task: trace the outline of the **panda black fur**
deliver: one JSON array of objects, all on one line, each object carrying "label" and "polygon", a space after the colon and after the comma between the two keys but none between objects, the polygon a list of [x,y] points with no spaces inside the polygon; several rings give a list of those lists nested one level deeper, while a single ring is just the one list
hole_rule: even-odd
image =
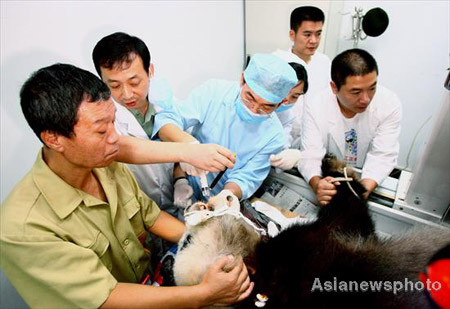
[{"label": "panda black fur", "polygon": [[[352,308],[429,308],[429,303],[423,292],[409,287],[409,292],[399,291],[394,295],[393,290],[388,287],[384,290],[350,292],[345,284],[355,280],[358,284],[364,281],[381,282],[388,285],[396,281],[404,283],[406,279],[414,283],[418,281],[418,276],[434,253],[450,242],[450,228],[414,228],[404,234],[390,238],[381,239],[374,233],[374,225],[365,202],[360,196],[365,192],[353,173],[351,176],[354,180],[349,183],[360,197],[355,196],[346,183],[342,181],[338,188],[338,192],[327,206],[320,208],[317,221],[307,224],[290,226],[275,237],[258,245],[254,257],[256,272],[252,279],[255,283],[254,293],[265,294],[268,298],[265,308],[337,308],[341,307]],[[326,156],[322,163],[323,176],[343,177],[340,163],[330,156]],[[254,307],[254,297],[242,303],[242,307]],[[331,288],[324,286],[325,282],[331,283]]]},{"label": "panda black fur", "polygon": [[[365,292],[325,291],[323,284],[327,282],[333,283],[356,281],[391,282],[408,280],[417,282],[419,272],[423,270],[433,253],[450,242],[450,229],[442,228],[412,229],[404,234],[387,239],[381,239],[374,233],[374,225],[362,195],[365,191],[352,170],[347,176],[354,179],[348,183],[341,182],[337,193],[330,204],[320,209],[316,221],[308,224],[295,224],[282,231],[275,237],[263,242],[246,223],[233,217],[223,216],[210,219],[204,223],[189,229],[181,242],[174,269],[175,279],[178,285],[189,285],[198,283],[209,265],[220,256],[228,254],[242,254],[248,266],[257,270],[251,279],[255,282],[254,294],[238,306],[255,308],[256,293],[265,294],[268,298],[265,308],[332,308],[336,307],[365,308],[428,308],[428,302],[422,291],[399,291],[394,295],[393,291]],[[327,155],[322,162],[323,176],[343,177],[343,165],[333,157]],[[317,278],[322,285],[318,285]]]}]

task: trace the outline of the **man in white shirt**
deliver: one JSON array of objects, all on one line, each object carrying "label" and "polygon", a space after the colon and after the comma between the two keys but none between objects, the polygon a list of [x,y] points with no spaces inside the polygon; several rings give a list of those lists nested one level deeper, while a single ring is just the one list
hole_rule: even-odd
[{"label": "man in white shirt", "polygon": [[[116,119],[115,123],[116,129],[121,135],[138,137],[145,139],[149,139],[152,133],[155,114],[167,105],[172,102],[172,94],[169,87],[155,87],[161,84],[153,82],[154,68],[149,51],[145,43],[139,38],[121,32],[117,32],[102,38],[95,46],[92,55],[94,64],[98,74],[109,88],[116,106]],[[167,210],[175,216],[177,207],[173,207],[173,163],[162,164],[129,165],[143,191],[155,201],[161,209]],[[156,95],[156,99],[151,98]]]},{"label": "man in white shirt", "polygon": [[305,105],[305,112],[303,120],[302,141],[302,158],[297,165],[301,174],[311,186],[316,194],[318,202],[322,206],[328,204],[337,192],[336,187],[339,183],[330,183],[330,177],[323,178],[321,174],[321,161],[326,152],[332,152],[338,159],[346,161],[347,165],[354,166],[362,169],[361,183],[367,190],[366,196],[372,192],[390,173],[394,168],[398,158],[399,146],[398,140],[402,115],[401,103],[396,94],[389,90],[377,84],[378,68],[375,59],[366,51],[359,49],[351,49],[341,53],[333,59],[331,70],[331,88],[325,89]]},{"label": "man in white shirt", "polygon": [[[306,68],[308,76],[309,88],[308,93],[301,97],[292,109],[283,113],[295,113],[295,119],[292,125],[291,135],[293,148],[298,148],[300,144],[301,123],[304,104],[322,89],[329,86],[330,78],[330,71],[331,63],[330,58],[317,50],[321,40],[322,30],[325,18],[324,14],[319,8],[310,6],[302,6],[293,10],[290,17],[290,27],[289,36],[294,45],[288,50],[276,50],[273,54],[288,62],[293,62],[301,64]],[[287,116],[280,114],[280,119]]]},{"label": "man in white shirt", "polygon": [[[148,48],[144,42],[137,37],[121,32],[117,32],[102,38],[95,46],[92,55],[93,61],[98,74],[110,89],[116,109],[115,127],[120,135],[119,144],[123,150],[118,159],[128,163],[135,163],[127,165],[135,176],[141,189],[158,204],[160,208],[181,219],[183,218],[183,212],[176,206],[177,196],[186,188],[179,188],[173,178],[173,163],[155,164],[141,164],[145,163],[157,163],[156,153],[166,152],[174,145],[162,144],[155,146],[149,140],[152,134],[155,114],[163,110],[172,108],[173,96],[170,86],[165,79],[154,78],[154,68]],[[123,136],[132,136],[148,141],[148,143],[136,140],[123,138]],[[226,157],[219,154],[219,159],[226,163]],[[132,158],[132,150],[140,159]],[[142,158],[147,151],[150,158]],[[219,151],[231,152],[221,147]],[[213,150],[212,155],[216,155]]]}]

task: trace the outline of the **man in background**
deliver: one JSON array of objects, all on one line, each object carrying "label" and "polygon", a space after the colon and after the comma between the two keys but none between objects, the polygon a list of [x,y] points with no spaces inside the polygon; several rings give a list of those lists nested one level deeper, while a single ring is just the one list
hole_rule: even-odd
[{"label": "man in background", "polygon": [[292,42],[292,47],[288,50],[276,50],[273,54],[288,62],[295,62],[305,66],[307,73],[309,86],[308,91],[305,95],[300,97],[298,101],[293,108],[285,113],[293,113],[295,117],[291,130],[292,148],[299,148],[300,144],[301,126],[304,104],[318,93],[322,89],[329,86],[331,60],[325,55],[317,50],[320,45],[325,18],[324,13],[319,8],[311,6],[302,6],[293,10],[290,17],[290,24],[289,37]]}]

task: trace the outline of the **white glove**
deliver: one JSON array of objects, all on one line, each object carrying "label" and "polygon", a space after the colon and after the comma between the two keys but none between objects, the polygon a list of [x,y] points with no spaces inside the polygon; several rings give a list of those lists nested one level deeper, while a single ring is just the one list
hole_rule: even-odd
[{"label": "white glove", "polygon": [[188,180],[184,178],[179,178],[174,184],[174,205],[175,205],[181,208],[185,208],[190,205],[192,204],[191,198],[193,194],[193,189],[189,184]]},{"label": "white glove", "polygon": [[283,169],[283,170],[287,170],[291,169],[298,164],[299,160],[300,160],[301,154],[300,150],[296,149],[286,149],[275,155],[271,155],[270,158],[270,162],[272,166]]}]

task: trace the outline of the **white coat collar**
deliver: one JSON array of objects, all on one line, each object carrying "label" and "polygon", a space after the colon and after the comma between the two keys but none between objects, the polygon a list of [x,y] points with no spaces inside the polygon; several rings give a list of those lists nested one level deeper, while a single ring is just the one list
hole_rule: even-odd
[{"label": "white coat collar", "polygon": [[143,138],[148,139],[147,135],[137,120],[134,116],[128,109],[113,100],[116,108],[116,115],[115,126],[118,132],[122,135],[126,135]]},{"label": "white coat collar", "polygon": [[[330,90],[330,94],[333,98],[328,101],[333,103],[328,107],[332,110],[331,114],[334,116],[329,118],[329,130],[327,139],[328,143],[327,148],[337,155],[340,155],[343,159],[345,155],[341,152],[345,149],[345,142],[342,133],[344,130],[341,110],[340,110],[336,95]],[[354,117],[359,117],[359,123],[364,125],[357,125],[358,135],[361,136],[370,136],[370,134],[375,129],[371,127],[374,122],[369,120],[372,114],[372,118],[377,108],[376,99],[375,101],[376,95],[375,95],[367,109],[367,110],[360,114],[355,115]],[[366,140],[358,140],[358,152],[368,147]]]},{"label": "white coat collar", "polygon": [[[329,101],[333,103],[331,107],[333,111],[332,115],[335,117],[329,117],[329,122],[330,128],[327,139],[328,141],[327,149],[332,152],[338,155],[338,154],[343,158],[342,150],[345,146],[344,143],[344,139],[341,135],[342,122],[341,119],[342,115],[339,106],[336,95],[330,90],[330,94],[334,98]],[[332,149],[335,151],[331,151]]]}]

